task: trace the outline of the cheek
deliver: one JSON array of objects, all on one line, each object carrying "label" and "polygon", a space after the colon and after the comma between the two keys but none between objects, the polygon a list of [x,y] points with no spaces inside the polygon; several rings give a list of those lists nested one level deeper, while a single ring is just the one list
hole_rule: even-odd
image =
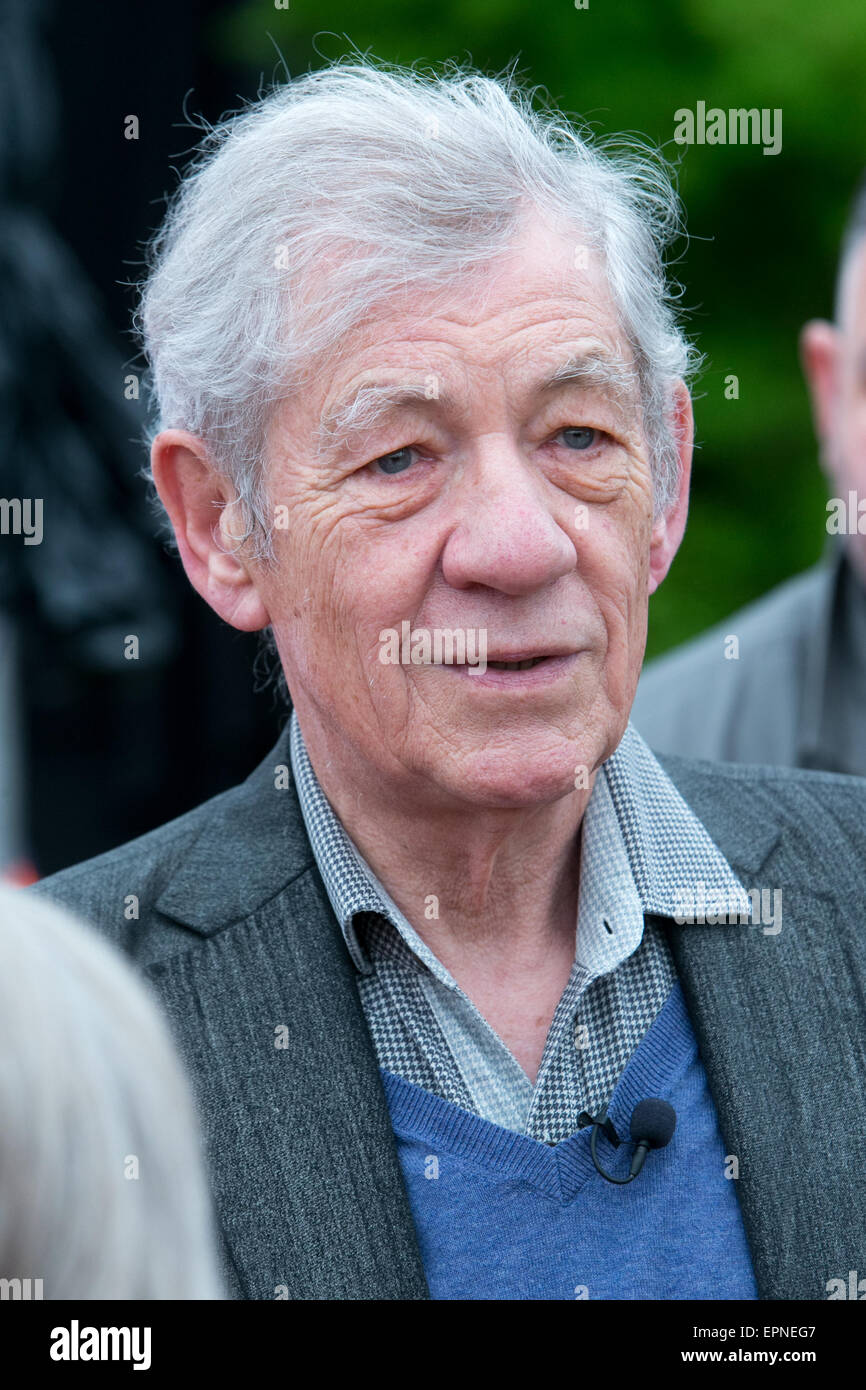
[{"label": "cheek", "polygon": [[315,527],[305,536],[298,533],[281,560],[281,569],[293,578],[285,585],[280,601],[285,631],[290,631],[293,649],[302,648],[307,669],[328,666],[342,670],[346,681],[378,679],[382,674],[380,633],[385,629],[401,630],[402,620],[414,621],[430,581],[423,555],[353,518],[343,518],[329,528]]},{"label": "cheek", "polygon": [[604,631],[603,667],[599,676],[607,699],[616,709],[626,713],[632,703],[645,649],[647,622],[650,524],[620,527],[608,516],[599,525],[598,543],[593,547],[591,567],[585,554],[582,568]]},{"label": "cheek", "polygon": [[579,556],[578,567],[595,593],[600,607],[618,627],[629,629],[636,623],[645,622],[648,590],[651,520],[648,514],[637,519],[632,515],[629,523],[624,524],[609,511],[596,517],[594,533],[590,535],[583,554]]},{"label": "cheek", "polygon": [[304,679],[317,684],[317,673],[335,666],[335,652],[345,651],[347,640],[347,595],[344,591],[344,573],[339,562],[339,547],[334,528],[323,525],[300,523],[295,508],[289,530],[275,535],[275,566],[271,573],[269,608],[273,627],[285,663]]}]

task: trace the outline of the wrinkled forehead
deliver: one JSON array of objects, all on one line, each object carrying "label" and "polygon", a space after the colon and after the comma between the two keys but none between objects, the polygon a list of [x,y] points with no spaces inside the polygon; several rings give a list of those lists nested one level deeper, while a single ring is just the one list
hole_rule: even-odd
[{"label": "wrinkled forehead", "polygon": [[315,391],[306,398],[318,432],[330,433],[349,423],[376,395],[402,390],[438,397],[440,391],[469,391],[495,376],[516,392],[540,390],[563,379],[581,379],[588,388],[607,389],[620,406],[636,398],[637,379],[633,355],[616,308],[601,258],[579,235],[536,224],[503,256],[484,270],[438,286],[408,285],[400,295],[372,306],[362,322],[344,336],[337,349],[317,366]]}]

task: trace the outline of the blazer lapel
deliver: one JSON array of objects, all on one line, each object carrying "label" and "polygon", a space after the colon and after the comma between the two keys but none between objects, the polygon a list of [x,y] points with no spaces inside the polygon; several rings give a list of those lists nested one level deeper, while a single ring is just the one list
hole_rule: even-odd
[{"label": "blazer lapel", "polygon": [[[293,787],[282,792],[275,812],[273,767],[280,762],[284,739],[238,792],[238,799],[213,818],[156,906],[208,938],[196,948],[150,966],[148,972],[161,997],[197,1089],[215,1203],[225,1242],[244,1297],[256,1299],[421,1299],[429,1296],[373,1046],[363,1015],[351,962],[304,835]],[[255,906],[238,919],[241,882],[253,895]]]},{"label": "blazer lapel", "polygon": [[[866,1057],[862,1027],[862,1002],[866,996],[866,965],[834,898],[813,892],[795,852],[782,838],[753,879],[746,877],[756,860],[741,843],[739,859],[718,841],[746,887],[782,885],[782,930],[765,934],[761,925],[679,925],[657,918],[667,930],[698,1041],[728,1154],[738,1161],[736,1185],[760,1296],[765,1299],[826,1299],[829,1281],[862,1267],[866,1218],[862,1117],[866,1111]],[[832,848],[841,883],[855,884],[861,901],[866,890],[861,863],[844,863],[839,843]]]}]

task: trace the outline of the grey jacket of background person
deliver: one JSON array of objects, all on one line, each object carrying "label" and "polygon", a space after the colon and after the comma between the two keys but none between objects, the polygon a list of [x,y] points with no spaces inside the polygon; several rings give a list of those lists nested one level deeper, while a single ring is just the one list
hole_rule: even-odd
[{"label": "grey jacket of background person", "polygon": [[[271,753],[244,782],[141,838],[46,879],[27,891],[46,894],[85,915],[136,961],[160,995],[197,1090],[231,1297],[253,1299],[421,1299],[429,1297],[372,1041],[364,1018],[351,962],[313,857],[291,777],[287,726]],[[828,1281],[866,1272],[866,782],[829,774],[665,759],[664,766],[746,887],[782,888],[782,928],[775,936],[754,925],[679,925],[664,919],[729,1154],[740,1162],[736,1185],[760,1295],[763,1299],[825,1299]],[[128,920],[131,894],[138,900],[138,920]],[[287,1047],[274,1046],[282,1027]]]},{"label": "grey jacket of background person", "polygon": [[[817,566],[791,579],[690,642],[649,663],[641,675],[631,720],[655,753],[746,763],[771,763],[866,775],[866,589],[852,570],[839,545]],[[725,656],[730,637],[737,637],[740,652],[735,660]]]}]

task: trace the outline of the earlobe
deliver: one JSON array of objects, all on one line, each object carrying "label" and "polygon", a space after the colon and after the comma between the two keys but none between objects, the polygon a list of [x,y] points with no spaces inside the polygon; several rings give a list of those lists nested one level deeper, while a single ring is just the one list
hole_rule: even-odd
[{"label": "earlobe", "polygon": [[203,441],[186,431],[166,430],[155,438],[151,455],[154,484],[171,521],[184,569],[195,590],[227,623],[243,631],[256,631],[271,622],[248,562],[239,549],[244,536],[235,504],[237,499],[230,481],[212,467]]}]

